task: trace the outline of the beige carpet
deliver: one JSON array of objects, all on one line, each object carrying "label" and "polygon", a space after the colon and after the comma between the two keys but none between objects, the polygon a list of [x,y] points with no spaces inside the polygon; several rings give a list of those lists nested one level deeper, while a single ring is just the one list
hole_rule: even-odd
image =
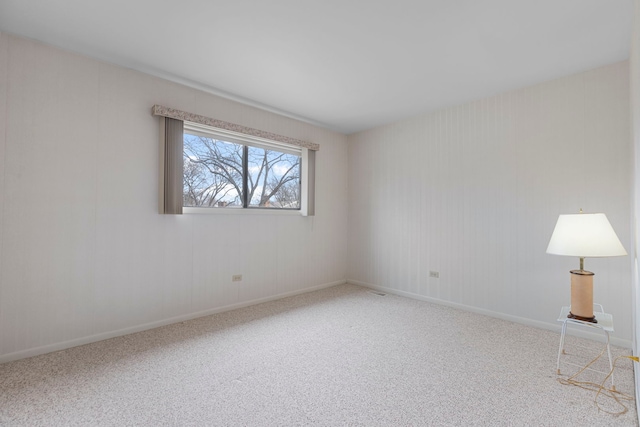
[{"label": "beige carpet", "polygon": [[[315,292],[15,362],[0,365],[0,425],[13,426],[157,426],[196,426],[377,425],[588,426],[637,425],[635,404],[628,401],[629,411],[618,417],[601,412],[593,404],[594,392],[558,384],[555,368],[559,334],[393,295],[379,296],[366,289],[350,284]],[[627,359],[616,372],[617,389],[633,395],[633,370]],[[582,343],[595,356],[603,344],[569,337],[566,350],[575,357],[574,346]],[[617,410],[608,400],[603,400],[604,407]],[[613,347],[614,355],[626,351]]]}]

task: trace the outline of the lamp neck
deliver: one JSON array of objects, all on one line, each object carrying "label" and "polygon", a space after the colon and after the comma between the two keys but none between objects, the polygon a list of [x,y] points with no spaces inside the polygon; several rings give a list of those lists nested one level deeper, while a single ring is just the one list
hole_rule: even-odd
[{"label": "lamp neck", "polygon": [[583,271],[584,271],[584,257],[580,257],[580,270]]}]

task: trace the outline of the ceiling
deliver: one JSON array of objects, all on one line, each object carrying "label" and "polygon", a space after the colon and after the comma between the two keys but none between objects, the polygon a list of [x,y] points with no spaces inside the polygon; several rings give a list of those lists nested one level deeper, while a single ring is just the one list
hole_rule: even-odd
[{"label": "ceiling", "polygon": [[0,0],[0,30],[12,33],[168,79],[347,134],[509,90],[627,59],[629,55],[632,26],[633,0],[227,0]]}]

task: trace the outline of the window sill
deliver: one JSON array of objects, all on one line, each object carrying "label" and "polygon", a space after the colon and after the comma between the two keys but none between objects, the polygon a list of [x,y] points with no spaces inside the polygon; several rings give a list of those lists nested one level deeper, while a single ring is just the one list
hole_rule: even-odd
[{"label": "window sill", "polygon": [[285,210],[279,209],[257,208],[213,208],[191,207],[183,207],[183,214],[221,215],[274,215],[297,216],[301,216],[302,214],[301,210]]}]

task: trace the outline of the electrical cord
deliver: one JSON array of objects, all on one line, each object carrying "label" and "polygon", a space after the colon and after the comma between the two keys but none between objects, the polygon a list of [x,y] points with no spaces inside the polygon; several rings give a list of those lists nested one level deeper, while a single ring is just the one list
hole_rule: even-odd
[{"label": "electrical cord", "polygon": [[[609,344],[609,340],[607,336],[607,342],[603,350],[592,360],[577,372],[567,379],[561,378],[556,379],[562,384],[576,386],[587,390],[596,391],[596,395],[594,399],[594,403],[598,409],[612,415],[621,415],[627,412],[629,408],[621,401],[633,401],[633,397],[616,390],[614,384],[610,389],[604,386],[605,382],[611,377],[616,366],[617,361],[622,358],[626,358],[636,362],[640,362],[640,358],[636,356],[622,355],[615,358],[613,362],[611,370],[600,384],[586,381],[578,381],[576,378],[598,360],[606,351]],[[622,409],[618,412],[613,412],[602,408],[598,400],[600,395],[612,398]]]}]

